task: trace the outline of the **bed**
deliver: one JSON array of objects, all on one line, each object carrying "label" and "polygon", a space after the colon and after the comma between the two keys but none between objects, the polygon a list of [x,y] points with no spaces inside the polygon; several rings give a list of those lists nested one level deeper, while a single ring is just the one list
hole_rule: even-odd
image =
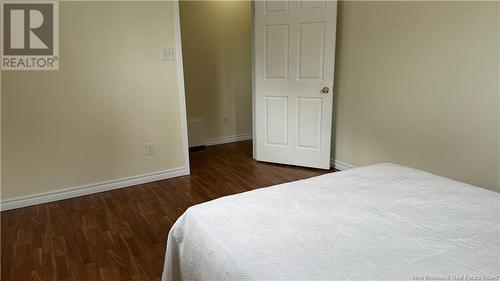
[{"label": "bed", "polygon": [[499,280],[500,270],[500,194],[414,169],[388,163],[384,163],[320,176],[225,197],[191,207],[177,220],[169,234],[162,280],[394,280]]}]

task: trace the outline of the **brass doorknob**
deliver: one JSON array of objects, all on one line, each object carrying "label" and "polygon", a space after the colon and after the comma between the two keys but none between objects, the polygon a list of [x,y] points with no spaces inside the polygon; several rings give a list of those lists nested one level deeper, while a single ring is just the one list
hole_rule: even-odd
[{"label": "brass doorknob", "polygon": [[326,86],[322,88],[321,91],[322,94],[328,94],[329,92],[329,87],[326,87]]}]

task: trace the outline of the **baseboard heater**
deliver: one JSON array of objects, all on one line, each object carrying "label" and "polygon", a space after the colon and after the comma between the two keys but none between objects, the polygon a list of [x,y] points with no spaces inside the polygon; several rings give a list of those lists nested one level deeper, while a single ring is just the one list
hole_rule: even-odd
[{"label": "baseboard heater", "polygon": [[188,140],[189,148],[200,147],[205,146],[205,120],[201,119],[192,119],[194,120],[189,120],[188,125]]}]

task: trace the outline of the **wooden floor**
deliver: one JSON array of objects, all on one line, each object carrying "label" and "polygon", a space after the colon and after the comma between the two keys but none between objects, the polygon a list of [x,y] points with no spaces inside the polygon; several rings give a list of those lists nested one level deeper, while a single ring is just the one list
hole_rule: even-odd
[{"label": "wooden floor", "polygon": [[132,187],[9,211],[1,212],[1,280],[159,280],[162,272],[167,234],[174,222],[189,206],[224,196],[254,189],[322,174],[326,171],[263,163],[254,161],[251,156],[252,145],[250,141],[213,146],[190,152],[191,168],[191,175]]}]

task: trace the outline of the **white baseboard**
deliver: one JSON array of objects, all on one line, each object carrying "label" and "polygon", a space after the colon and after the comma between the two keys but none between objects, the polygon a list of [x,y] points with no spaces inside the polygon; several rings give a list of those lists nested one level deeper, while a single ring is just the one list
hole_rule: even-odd
[{"label": "white baseboard", "polygon": [[177,168],[151,173],[125,178],[75,187],[63,189],[52,192],[42,193],[33,195],[14,198],[5,200],[0,202],[0,210],[2,211],[19,208],[66,199],[102,192],[136,185],[185,175],[189,175],[189,170],[184,167]]},{"label": "white baseboard", "polygon": [[352,165],[347,163],[331,159],[331,167],[333,167],[338,170],[342,171],[351,169],[355,167],[355,166]]},{"label": "white baseboard", "polygon": [[252,133],[248,133],[246,134],[242,134],[238,135],[228,136],[217,138],[210,138],[205,140],[205,145],[208,146],[222,144],[240,141],[248,140],[252,139]]}]

